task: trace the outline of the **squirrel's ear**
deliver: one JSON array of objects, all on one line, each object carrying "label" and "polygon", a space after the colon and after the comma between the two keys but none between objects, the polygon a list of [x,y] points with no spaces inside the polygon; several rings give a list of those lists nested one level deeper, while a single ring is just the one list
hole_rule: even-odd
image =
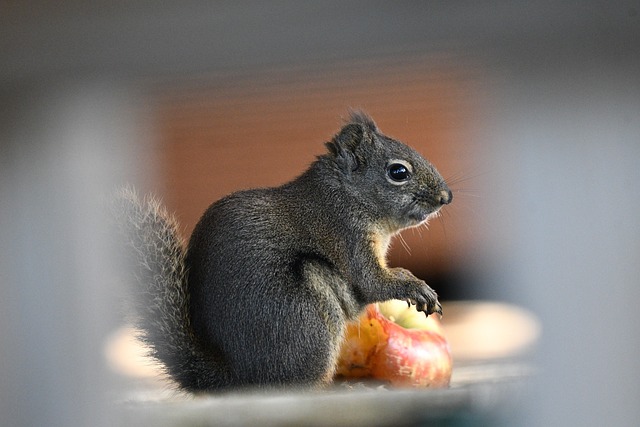
[{"label": "squirrel's ear", "polygon": [[343,127],[338,135],[335,136],[332,141],[327,143],[326,145],[330,153],[338,164],[346,171],[353,171],[357,169],[359,165],[359,162],[355,152],[357,148],[362,141],[364,136],[364,129],[360,124],[350,123]]},{"label": "squirrel's ear", "polygon": [[361,125],[364,128],[373,133],[377,132],[378,130],[377,126],[373,120],[369,115],[364,112],[360,110],[352,110],[350,113],[350,123],[357,124]]}]

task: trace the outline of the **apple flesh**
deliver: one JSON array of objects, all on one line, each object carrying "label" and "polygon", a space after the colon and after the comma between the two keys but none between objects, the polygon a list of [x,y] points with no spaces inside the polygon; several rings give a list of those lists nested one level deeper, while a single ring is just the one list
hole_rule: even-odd
[{"label": "apple flesh", "polygon": [[433,316],[425,317],[424,313],[418,312],[414,306],[408,307],[407,302],[394,300],[383,303],[369,305],[357,321],[348,324],[340,354],[336,374],[347,379],[372,379],[386,381],[394,386],[423,388],[448,387],[452,370],[452,358],[448,343],[444,337],[439,320]]}]

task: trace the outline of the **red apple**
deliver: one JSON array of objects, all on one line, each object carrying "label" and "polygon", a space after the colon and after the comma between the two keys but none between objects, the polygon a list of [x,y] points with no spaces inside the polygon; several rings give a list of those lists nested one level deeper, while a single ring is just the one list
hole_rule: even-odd
[{"label": "red apple", "polygon": [[348,325],[337,366],[337,375],[348,379],[359,378],[370,378],[386,381],[395,386],[412,387],[447,387],[451,378],[452,360],[449,346],[443,335],[439,320],[433,316],[425,317],[424,313],[418,312],[414,306],[408,307],[406,302],[393,300],[383,303],[369,305],[358,320]]}]

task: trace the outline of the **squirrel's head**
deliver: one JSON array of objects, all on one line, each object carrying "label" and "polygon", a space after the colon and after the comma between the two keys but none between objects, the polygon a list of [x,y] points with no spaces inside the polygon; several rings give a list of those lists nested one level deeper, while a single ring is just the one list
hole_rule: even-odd
[{"label": "squirrel's head", "polygon": [[371,118],[362,112],[351,113],[351,119],[327,145],[329,152],[328,156],[339,172],[343,188],[357,198],[362,207],[366,209],[380,225],[386,225],[392,232],[421,224],[444,205],[451,203],[453,196],[442,177],[432,164],[410,147],[381,133]]}]

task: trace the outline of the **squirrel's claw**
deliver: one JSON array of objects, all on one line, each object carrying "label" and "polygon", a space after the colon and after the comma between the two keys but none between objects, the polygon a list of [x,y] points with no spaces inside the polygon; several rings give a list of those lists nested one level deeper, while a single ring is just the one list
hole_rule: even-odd
[{"label": "squirrel's claw", "polygon": [[442,307],[440,303],[436,298],[432,305],[426,300],[418,300],[411,298],[407,298],[403,300],[407,303],[409,309],[413,305],[415,305],[417,311],[424,312],[427,317],[431,314],[436,313],[442,317],[443,312],[442,311]]},{"label": "squirrel's claw", "polygon": [[437,301],[436,300],[435,306],[433,312],[433,313],[437,313],[440,317],[441,319],[443,314],[443,313],[441,304]]},{"label": "squirrel's claw", "polygon": [[428,312],[428,307],[426,302],[420,302],[416,304],[416,307],[417,311],[421,311],[426,313],[428,316],[429,310]]},{"label": "squirrel's claw", "polygon": [[430,314],[437,313],[440,317],[441,318],[443,314],[442,307],[440,303],[436,300],[432,307],[430,308],[428,303],[426,302],[420,302],[416,304],[416,310],[419,311],[424,312],[427,318]]}]

